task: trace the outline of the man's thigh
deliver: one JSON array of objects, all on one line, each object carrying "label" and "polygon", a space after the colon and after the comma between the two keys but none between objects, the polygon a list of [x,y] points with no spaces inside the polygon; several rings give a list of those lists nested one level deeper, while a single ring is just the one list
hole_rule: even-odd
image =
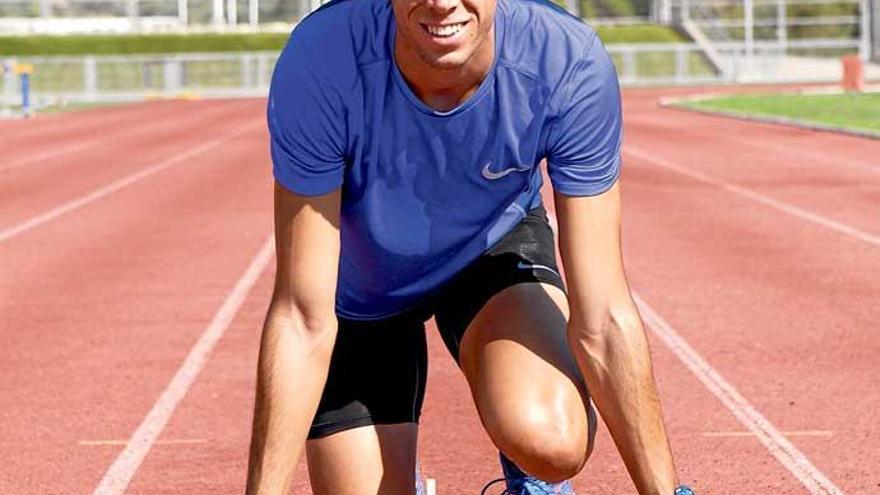
[{"label": "man's thigh", "polygon": [[462,339],[459,362],[470,386],[474,400],[484,425],[497,446],[525,470],[537,476],[556,481],[572,476],[580,470],[590,452],[595,431],[595,417],[589,403],[589,396],[578,371],[566,337],[567,304],[565,294],[557,287],[546,284],[519,284],[508,288],[491,298],[470,324]]},{"label": "man's thigh", "polygon": [[529,212],[525,219],[492,248],[461,273],[444,291],[437,308],[436,319],[445,342],[466,376],[483,423],[496,445],[523,468],[535,475],[559,476],[579,469],[591,448],[595,419],[589,404],[589,398],[567,340],[568,304],[556,259],[554,237],[543,209],[539,208]]}]

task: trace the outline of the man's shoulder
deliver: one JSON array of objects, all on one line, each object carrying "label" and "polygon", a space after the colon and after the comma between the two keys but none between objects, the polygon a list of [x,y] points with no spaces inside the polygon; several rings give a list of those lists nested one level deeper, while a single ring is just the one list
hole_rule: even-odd
[{"label": "man's shoulder", "polygon": [[284,56],[293,53],[302,58],[309,57],[318,68],[332,74],[344,69],[356,69],[357,67],[388,56],[387,39],[391,13],[390,4],[385,0],[333,0],[308,15],[295,26],[284,50]]},{"label": "man's shoulder", "polygon": [[594,43],[601,43],[594,29],[581,20],[548,0],[499,0],[499,11],[504,17],[504,47],[501,59],[505,64],[526,72],[531,72],[543,78],[551,85],[562,80],[572,67],[585,59]]}]

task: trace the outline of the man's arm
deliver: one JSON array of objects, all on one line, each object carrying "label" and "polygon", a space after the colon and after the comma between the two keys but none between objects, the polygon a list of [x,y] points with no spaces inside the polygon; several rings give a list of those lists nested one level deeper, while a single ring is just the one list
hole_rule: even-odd
[{"label": "man's arm", "polygon": [[288,494],[293,472],[301,453],[325,383],[336,334],[335,296],[339,256],[339,219],[340,195],[338,190],[322,196],[310,197],[296,195],[275,183],[275,224],[277,268],[273,295],[262,333],[247,485],[247,495]]},{"label": "man's arm", "polygon": [[620,242],[620,187],[616,183],[610,190],[596,196],[575,197],[556,193],[555,200],[560,230],[560,247],[568,286],[571,315],[568,327],[569,342],[588,387],[633,480],[640,494],[672,495],[677,481],[654,380],[649,349],[643,328],[624,275]]}]

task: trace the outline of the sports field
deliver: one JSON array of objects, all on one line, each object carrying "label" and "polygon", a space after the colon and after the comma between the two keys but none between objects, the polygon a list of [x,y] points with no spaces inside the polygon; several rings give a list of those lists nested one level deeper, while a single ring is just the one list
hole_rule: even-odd
[{"label": "sports field", "polygon": [[815,124],[822,124],[847,129],[877,132],[880,137],[880,93],[826,94],[744,94],[711,98],[687,102],[684,106],[697,109],[732,113],[747,116],[770,117],[780,117]]},{"label": "sports field", "polygon": [[[241,494],[244,486],[260,329],[272,288],[273,272],[271,176],[265,125],[265,99],[142,103],[0,122],[0,377],[1,493],[190,494]],[[880,141],[679,111],[658,106],[659,98],[702,89],[624,91],[623,240],[629,279],[647,327],[670,435],[681,477],[702,494],[878,494],[880,382],[880,342],[876,332],[880,314]],[[497,455],[482,430],[464,381],[433,330],[429,332],[431,364],[419,451],[423,475],[437,480],[439,495],[473,495],[498,474]],[[635,492],[604,426],[592,458],[575,482],[578,493],[627,494]],[[304,466],[298,467],[293,494],[310,494]]]}]

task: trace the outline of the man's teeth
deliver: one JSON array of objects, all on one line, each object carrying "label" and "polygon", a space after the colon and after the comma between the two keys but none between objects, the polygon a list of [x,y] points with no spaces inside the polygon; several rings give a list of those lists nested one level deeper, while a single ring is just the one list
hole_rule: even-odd
[{"label": "man's teeth", "polygon": [[458,33],[464,27],[465,23],[456,23],[458,24],[440,25],[425,25],[426,30],[433,36],[448,37],[452,36]]}]

